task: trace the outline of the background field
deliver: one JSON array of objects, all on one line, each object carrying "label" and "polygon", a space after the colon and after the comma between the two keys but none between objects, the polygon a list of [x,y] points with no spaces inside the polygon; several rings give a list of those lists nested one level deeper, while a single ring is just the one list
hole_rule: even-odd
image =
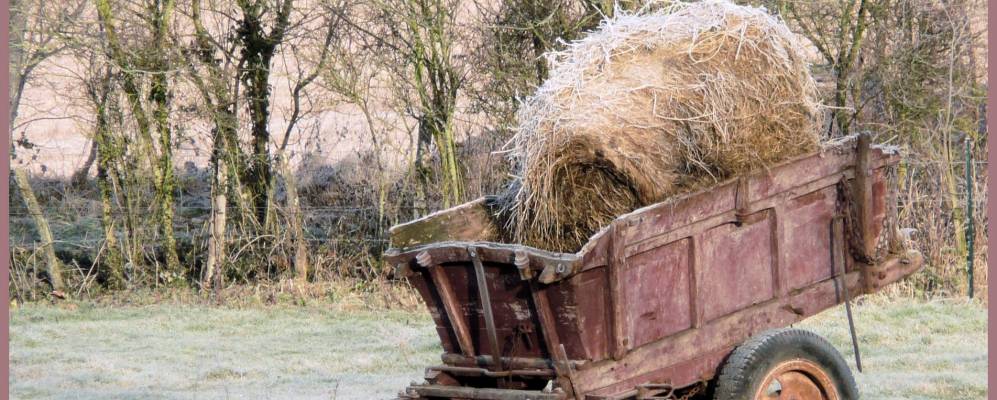
[{"label": "background field", "polygon": [[[245,398],[388,399],[412,380],[419,380],[424,366],[439,362],[440,347],[427,313],[420,311],[342,311],[329,305],[285,306],[247,309],[164,304],[140,307],[111,307],[72,303],[57,305],[34,304],[11,310],[11,398],[150,399],[228,399]],[[987,310],[979,304],[956,300],[918,301],[869,297],[855,308],[865,373],[856,375],[865,399],[983,399],[987,392]],[[837,307],[800,324],[825,336],[853,363],[843,309]]]}]

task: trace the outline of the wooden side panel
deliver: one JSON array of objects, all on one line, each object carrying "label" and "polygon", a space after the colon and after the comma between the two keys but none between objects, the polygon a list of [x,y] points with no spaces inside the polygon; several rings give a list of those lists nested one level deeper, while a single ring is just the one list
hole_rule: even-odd
[{"label": "wooden side panel", "polygon": [[702,262],[697,264],[701,269],[697,278],[699,286],[698,295],[702,305],[703,321],[709,321],[749,306],[772,298],[774,294],[772,241],[771,224],[768,218],[769,212],[765,211],[751,215],[740,227],[732,223],[722,225],[704,232],[702,239]]},{"label": "wooden side panel", "polygon": [[[516,269],[493,263],[484,263],[484,271],[491,299],[494,316],[497,326],[497,334],[503,356],[514,354],[520,357],[548,357],[541,347],[542,335],[536,327],[540,326],[538,318],[533,311],[533,299],[528,285],[523,284]],[[469,263],[448,263],[440,266],[453,286],[455,296],[462,309],[462,313],[467,321],[476,355],[492,355],[484,314],[473,269]]]},{"label": "wooden side panel", "polygon": [[608,312],[606,303],[607,279],[606,268],[597,268],[580,273],[569,280],[552,286],[553,290],[548,291],[559,329],[558,333],[565,347],[569,358],[573,360],[596,360],[608,357],[608,328],[606,316]]},{"label": "wooden side panel", "polygon": [[690,310],[689,269],[690,239],[683,239],[664,246],[632,256],[628,260],[621,280],[629,284],[624,291],[624,303],[626,330],[631,338],[632,347],[636,347],[686,329],[692,326],[692,318]]},{"label": "wooden side panel", "polygon": [[665,234],[683,226],[701,221],[709,217],[717,215],[734,208],[736,193],[736,186],[734,182],[730,182],[703,192],[689,194],[671,202],[652,207],[640,213],[627,217],[627,228],[623,230],[623,240],[629,246],[644,240]]},{"label": "wooden side panel", "polygon": [[409,281],[416,289],[424,301],[434,322],[445,353],[461,353],[460,349],[457,345],[457,339],[451,327],[452,325],[443,306],[442,302],[427,270],[420,268],[417,273],[409,277]]},{"label": "wooden side panel", "polygon": [[786,253],[787,264],[782,272],[789,291],[832,277],[833,271],[830,261],[829,227],[834,214],[836,191],[834,186],[790,200],[787,204],[784,217],[786,233],[784,238],[785,242],[782,247]]},{"label": "wooden side panel", "polygon": [[749,198],[753,201],[768,198],[812,181],[825,177],[834,175],[850,167],[854,160],[853,153],[847,152],[830,151],[822,154],[817,154],[794,162],[773,167],[765,173],[754,176],[751,180]]}]

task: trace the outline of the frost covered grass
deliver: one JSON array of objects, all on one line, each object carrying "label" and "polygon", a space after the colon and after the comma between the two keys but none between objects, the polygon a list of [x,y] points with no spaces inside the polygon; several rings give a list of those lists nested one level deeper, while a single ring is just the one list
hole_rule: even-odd
[{"label": "frost covered grass", "polygon": [[439,361],[439,344],[428,315],[399,312],[336,313],[319,307],[246,309],[164,306],[113,309],[82,307],[72,311],[48,306],[26,306],[11,313],[11,398],[63,398],[260,399],[337,399],[388,398],[419,375],[425,365]]},{"label": "frost covered grass", "polygon": [[[419,380],[424,366],[439,362],[440,347],[431,321],[426,312],[380,311],[339,311],[327,305],[233,308],[192,305],[164,305],[117,307],[78,305],[71,307],[31,304],[12,310],[10,320],[10,398],[128,399],[132,398],[153,399],[379,399],[390,398],[412,380]],[[917,301],[872,297],[854,307],[866,373],[855,373],[865,399],[981,399],[987,394],[986,308],[978,304],[955,300]],[[843,308],[835,308],[799,325],[828,337],[849,360],[853,360]]]},{"label": "frost covered grass", "polygon": [[873,296],[862,299],[853,309],[864,372],[857,373],[844,308],[840,307],[825,312],[803,322],[799,327],[817,332],[832,342],[848,361],[859,385],[863,398],[874,399],[985,399],[987,394],[987,311],[982,304],[961,299],[945,299],[926,301],[903,299],[889,299],[884,296]]}]

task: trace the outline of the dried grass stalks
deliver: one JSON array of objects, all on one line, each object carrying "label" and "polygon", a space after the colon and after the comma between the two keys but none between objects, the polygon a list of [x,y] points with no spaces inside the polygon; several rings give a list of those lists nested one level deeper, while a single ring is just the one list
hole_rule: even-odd
[{"label": "dried grass stalks", "polygon": [[816,149],[821,118],[817,102],[817,91],[797,38],[782,22],[762,9],[709,0],[691,4],[680,4],[658,11],[623,14],[605,21],[595,32],[548,56],[551,67],[550,77],[522,106],[518,114],[519,129],[513,141],[512,159],[519,173],[515,198],[506,206],[512,239],[528,245],[558,251],[576,251],[598,230],[619,215],[688,189]]}]

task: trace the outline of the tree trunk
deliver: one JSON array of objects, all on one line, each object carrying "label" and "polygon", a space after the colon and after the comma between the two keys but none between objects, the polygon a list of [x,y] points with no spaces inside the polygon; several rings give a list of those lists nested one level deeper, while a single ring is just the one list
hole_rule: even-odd
[{"label": "tree trunk", "polygon": [[73,186],[81,186],[85,183],[90,171],[96,160],[98,149],[98,145],[96,140],[92,140],[88,156],[82,167],[73,174],[70,180]]},{"label": "tree trunk", "polygon": [[268,34],[265,29],[266,13],[271,9],[262,2],[238,2],[242,12],[242,18],[237,29],[238,40],[242,46],[241,61],[245,66],[240,72],[241,78],[246,86],[246,95],[250,117],[253,148],[245,178],[258,224],[265,227],[269,214],[269,206],[273,175],[272,160],[269,149],[270,137],[269,125],[271,88],[269,82],[271,62],[278,45],[283,42],[285,33],[289,25],[289,18],[294,0],[285,0],[277,5],[274,17],[274,26]]},{"label": "tree trunk", "polygon": [[9,118],[9,135],[11,135],[11,147],[13,150],[13,129],[18,112],[21,95],[23,92],[24,81],[22,71],[25,53],[23,48],[27,22],[25,14],[21,7],[23,5],[21,0],[12,0],[9,5],[10,14],[9,25],[9,41],[8,43],[10,60],[9,71]]},{"label": "tree trunk", "polygon": [[159,139],[160,153],[158,158],[159,180],[157,187],[157,196],[159,204],[159,219],[162,238],[162,243],[166,257],[167,270],[178,278],[184,277],[177,250],[175,231],[173,226],[175,213],[174,195],[176,183],[172,159],[172,136],[169,124],[169,116],[166,79],[161,72],[153,80],[153,86],[150,94],[156,106],[154,113]]},{"label": "tree trunk", "polygon": [[166,255],[167,270],[182,281],[185,273],[181,268],[177,251],[175,231],[173,226],[175,211],[174,196],[176,180],[173,168],[172,152],[173,146],[169,115],[170,89],[167,76],[171,66],[166,54],[169,44],[168,38],[170,17],[172,17],[174,0],[167,0],[154,13],[156,18],[153,22],[154,41],[159,48],[159,53],[154,56],[155,71],[153,75],[149,96],[154,106],[153,115],[158,133],[160,151],[158,163],[160,181],[158,187],[160,219],[163,244]]},{"label": "tree trunk", "polygon": [[48,224],[45,219],[39,204],[31,187],[26,172],[21,168],[14,168],[15,183],[26,206],[34,221],[41,240],[47,265],[47,274],[51,283],[53,290],[63,290],[64,286],[61,271],[61,264],[55,254],[54,249],[54,240]]},{"label": "tree trunk", "polygon": [[285,160],[281,159],[281,167],[284,177],[286,189],[288,210],[291,229],[294,241],[295,249],[294,267],[296,280],[303,283],[307,281],[307,276],[309,267],[308,256],[308,244],[304,234],[303,225],[303,215],[301,210],[299,197],[297,192],[296,181]]},{"label": "tree trunk", "polygon": [[119,157],[122,152],[117,149],[110,135],[109,123],[107,115],[107,102],[109,95],[109,89],[106,85],[100,99],[94,98],[97,102],[97,119],[96,134],[93,141],[94,147],[92,154],[98,158],[97,165],[97,183],[100,194],[102,209],[101,221],[104,232],[107,255],[101,269],[108,288],[115,289],[124,288],[125,284],[122,255],[118,246],[113,214],[113,184],[111,174],[115,157]]},{"label": "tree trunk", "polygon": [[222,280],[224,272],[223,268],[227,255],[226,231],[227,197],[228,184],[227,163],[224,159],[215,158],[215,174],[212,184],[212,204],[207,259],[202,280],[202,289],[221,288],[223,284]]},{"label": "tree trunk", "polygon": [[106,166],[100,165],[98,168],[98,174],[97,181],[99,188],[101,198],[102,210],[102,223],[104,231],[105,241],[104,245],[107,251],[107,255],[103,264],[103,271],[106,281],[106,286],[111,289],[121,289],[125,287],[125,279],[123,271],[123,259],[118,245],[113,215],[113,210],[111,185]]},{"label": "tree trunk", "polygon": [[270,140],[269,127],[269,98],[270,94],[268,78],[269,74],[269,57],[264,58],[261,54],[260,59],[249,66],[247,85],[247,95],[250,104],[249,110],[252,126],[252,138],[253,149],[247,174],[247,182],[253,198],[252,204],[255,210],[257,220],[260,224],[264,224],[266,219],[270,184],[272,178],[270,154],[268,145]]}]

